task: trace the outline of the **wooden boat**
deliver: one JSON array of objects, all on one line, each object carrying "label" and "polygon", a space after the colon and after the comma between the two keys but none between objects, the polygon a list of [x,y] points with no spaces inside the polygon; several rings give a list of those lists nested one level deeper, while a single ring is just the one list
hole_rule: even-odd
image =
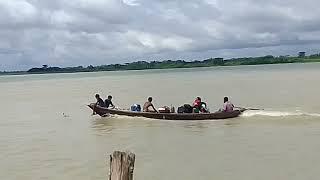
[{"label": "wooden boat", "polygon": [[91,105],[87,105],[93,110],[94,110],[98,115],[103,116],[107,114],[111,114],[127,116],[136,117],[142,117],[155,119],[170,120],[206,120],[223,119],[234,118],[239,116],[244,110],[235,110],[231,112],[225,112],[205,113],[162,113],[142,112],[136,112],[124,110],[120,110],[110,109],[98,106],[94,106],[92,103]]}]

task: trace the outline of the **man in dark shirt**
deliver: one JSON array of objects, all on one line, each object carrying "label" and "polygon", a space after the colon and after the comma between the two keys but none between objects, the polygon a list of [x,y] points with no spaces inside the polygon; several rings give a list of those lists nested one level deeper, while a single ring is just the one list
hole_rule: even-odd
[{"label": "man in dark shirt", "polygon": [[112,102],[112,97],[110,94],[107,99],[105,101],[105,107],[107,108],[112,107],[110,108],[115,108],[115,107]]},{"label": "man in dark shirt", "polygon": [[96,104],[97,105],[101,107],[105,107],[105,104],[103,100],[101,99],[99,94],[96,94],[95,96],[97,101]]},{"label": "man in dark shirt", "polygon": [[[94,105],[94,107],[98,106],[103,107],[105,107],[105,104],[103,100],[101,99],[99,94],[96,94],[95,97],[97,101]],[[93,108],[93,112],[92,115],[95,115],[96,114],[94,109],[96,108]]]}]

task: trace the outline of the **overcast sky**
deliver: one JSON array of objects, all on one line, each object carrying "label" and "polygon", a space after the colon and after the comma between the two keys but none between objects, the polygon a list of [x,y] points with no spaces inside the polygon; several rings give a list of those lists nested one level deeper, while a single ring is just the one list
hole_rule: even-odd
[{"label": "overcast sky", "polygon": [[300,50],[309,53],[320,52],[320,13],[318,0],[164,0],[0,0],[0,70],[22,70],[45,64],[52,66],[62,66],[95,65],[115,63],[121,63],[139,60],[148,60],[183,59],[190,60],[201,59],[211,57],[238,57],[268,55],[295,55]]}]

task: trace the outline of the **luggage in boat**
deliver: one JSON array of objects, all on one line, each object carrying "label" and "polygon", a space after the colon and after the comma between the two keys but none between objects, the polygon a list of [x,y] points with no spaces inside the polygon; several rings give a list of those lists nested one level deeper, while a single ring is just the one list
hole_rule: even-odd
[{"label": "luggage in boat", "polygon": [[193,107],[189,104],[184,104],[184,113],[192,113],[193,111]]},{"label": "luggage in boat", "polygon": [[131,107],[131,111],[137,112],[141,112],[141,106],[138,104],[133,104]]},{"label": "luggage in boat", "polygon": [[184,113],[185,109],[184,110],[184,106],[180,106],[179,108],[178,106],[177,113]]},{"label": "luggage in boat", "polygon": [[183,106],[178,107],[178,113],[192,113],[193,111],[193,107],[192,106],[188,104],[184,104]]},{"label": "luggage in boat", "polygon": [[158,112],[161,113],[170,113],[170,108],[166,106],[158,108]]},{"label": "luggage in boat", "polygon": [[174,106],[171,106],[170,112],[173,113],[175,113],[175,109]]}]

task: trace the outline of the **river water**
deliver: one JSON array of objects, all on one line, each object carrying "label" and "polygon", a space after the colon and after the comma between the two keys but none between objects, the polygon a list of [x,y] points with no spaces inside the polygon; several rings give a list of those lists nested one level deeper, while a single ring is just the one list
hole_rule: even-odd
[{"label": "river water", "polygon": [[[10,76],[0,76],[0,118],[0,179],[7,180],[45,179],[54,180],[98,180],[107,179],[108,169],[108,155],[115,150],[130,150],[136,154],[136,161],[134,175],[136,179],[170,180],[177,179],[191,180],[198,179],[259,180],[282,179],[299,180],[304,179],[315,180],[320,178],[320,149],[320,64],[294,64],[183,69],[65,74]],[[163,121],[140,118],[115,117],[105,118],[94,116],[86,104],[93,102],[95,93],[100,93],[103,98],[112,93],[114,102],[118,107],[127,108],[134,103],[142,104],[148,96],[153,96],[155,106],[171,105],[178,106],[185,103],[191,103],[197,95],[207,102],[211,111],[221,108],[223,96],[229,96],[232,102],[238,106],[264,108],[260,111],[248,111],[238,118],[220,121]]]}]

